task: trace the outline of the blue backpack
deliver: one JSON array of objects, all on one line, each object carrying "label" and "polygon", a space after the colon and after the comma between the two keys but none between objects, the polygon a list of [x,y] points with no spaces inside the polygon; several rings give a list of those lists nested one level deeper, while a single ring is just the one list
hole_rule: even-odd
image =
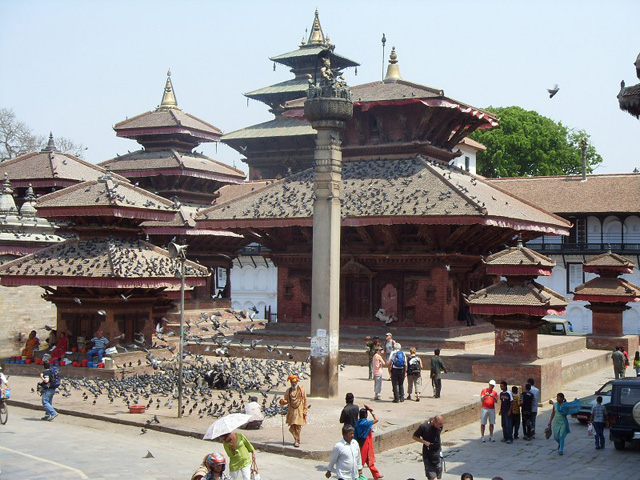
[{"label": "blue backpack", "polygon": [[401,351],[399,350],[395,353],[394,358],[393,367],[396,368],[404,368],[405,366],[405,354]]}]

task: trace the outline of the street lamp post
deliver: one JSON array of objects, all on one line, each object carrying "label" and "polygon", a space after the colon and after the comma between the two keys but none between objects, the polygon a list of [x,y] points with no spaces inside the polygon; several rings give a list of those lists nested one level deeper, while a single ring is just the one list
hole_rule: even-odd
[{"label": "street lamp post", "polygon": [[183,382],[183,365],[184,325],[185,286],[185,277],[186,245],[178,245],[173,242],[170,242],[168,248],[171,258],[177,258],[180,262],[180,271],[179,273],[181,281],[180,300],[180,324],[179,347],[178,389],[178,418],[182,418]]}]

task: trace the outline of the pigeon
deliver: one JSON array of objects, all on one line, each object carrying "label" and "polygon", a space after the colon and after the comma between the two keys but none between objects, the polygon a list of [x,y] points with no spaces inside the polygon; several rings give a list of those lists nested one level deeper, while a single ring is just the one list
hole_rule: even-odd
[{"label": "pigeon", "polygon": [[106,311],[102,310],[98,310],[98,312],[97,313],[102,316],[106,316],[107,315]]},{"label": "pigeon", "polygon": [[153,454],[149,451],[147,451],[147,454],[142,458],[155,458]]},{"label": "pigeon", "polygon": [[80,298],[76,297],[74,297],[73,301],[77,304],[82,304],[82,302]]},{"label": "pigeon", "polygon": [[558,85],[556,83],[553,89],[547,89],[547,90],[549,94],[549,98],[552,98],[558,93],[559,89]]}]

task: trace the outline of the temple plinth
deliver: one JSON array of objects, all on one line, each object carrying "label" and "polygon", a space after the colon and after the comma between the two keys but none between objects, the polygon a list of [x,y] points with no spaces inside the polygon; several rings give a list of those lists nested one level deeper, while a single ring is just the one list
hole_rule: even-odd
[{"label": "temple plinth", "polygon": [[326,398],[336,397],[338,393],[338,383],[340,292],[340,251],[342,164],[341,137],[347,121],[353,115],[353,104],[349,91],[344,83],[337,82],[330,69],[330,61],[325,58],[321,81],[309,85],[308,99],[305,104],[305,115],[317,132],[314,160],[313,248],[312,257],[311,333],[312,340],[311,359],[311,395]]},{"label": "temple plinth", "polygon": [[473,379],[477,381],[486,381],[490,378],[504,379],[509,383],[521,384],[530,376],[538,380],[537,384],[544,390],[544,398],[552,391],[557,391],[561,383],[561,362],[557,360],[538,360],[538,328],[545,323],[544,316],[564,314],[567,303],[561,295],[535,282],[534,278],[540,275],[549,276],[555,264],[551,259],[525,247],[519,239],[517,246],[509,248],[488,257],[484,261],[488,275],[498,275],[506,279],[474,293],[466,299],[473,316],[482,316],[495,326],[495,353],[491,360],[484,362],[476,362],[472,367]]},{"label": "temple plinth", "polygon": [[640,301],[640,287],[618,277],[623,274],[633,273],[634,263],[630,260],[614,253],[610,250],[605,254],[595,257],[584,263],[583,271],[587,273],[596,273],[597,277],[575,288],[574,300],[582,300],[590,303],[587,307],[592,313],[592,334],[587,336],[587,348],[611,350],[618,346],[623,346],[627,352],[637,351],[639,342],[637,335],[623,335],[623,312],[629,308],[627,303]]}]

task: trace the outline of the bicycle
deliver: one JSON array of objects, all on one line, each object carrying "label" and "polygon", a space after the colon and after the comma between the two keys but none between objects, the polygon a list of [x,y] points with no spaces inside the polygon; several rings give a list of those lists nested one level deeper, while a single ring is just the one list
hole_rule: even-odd
[{"label": "bicycle", "polygon": [[5,425],[8,420],[8,407],[5,401],[10,398],[11,389],[4,389],[0,391],[0,424]]}]

